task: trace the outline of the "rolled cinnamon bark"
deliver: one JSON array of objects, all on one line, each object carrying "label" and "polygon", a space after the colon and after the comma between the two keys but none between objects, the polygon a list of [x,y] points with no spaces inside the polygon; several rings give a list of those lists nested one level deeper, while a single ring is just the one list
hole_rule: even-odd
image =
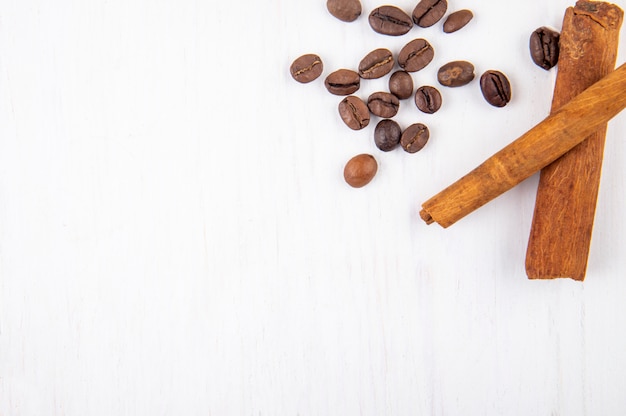
[{"label": "rolled cinnamon bark", "polygon": [[[583,281],[586,271],[600,179],[606,131],[606,125],[602,125],[580,144],[546,167],[541,171],[526,257],[526,272],[530,279],[541,279],[565,277]],[[566,9],[560,39],[560,53],[552,106],[553,112],[575,96],[613,70],[617,57],[620,28],[623,20],[623,11],[617,6],[606,2],[578,1],[576,6]]]},{"label": "rolled cinnamon bark", "polygon": [[442,226],[447,227],[508,190],[549,164],[578,144],[617,114],[626,106],[626,63],[578,95],[519,138],[492,156],[472,171],[424,203],[420,215],[426,223],[436,222]]}]

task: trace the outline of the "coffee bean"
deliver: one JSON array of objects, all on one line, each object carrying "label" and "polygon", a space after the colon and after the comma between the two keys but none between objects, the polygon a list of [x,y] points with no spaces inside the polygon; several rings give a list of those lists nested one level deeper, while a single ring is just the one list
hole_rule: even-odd
[{"label": "coffee bean", "polygon": [[387,74],[392,70],[395,63],[392,52],[387,49],[381,48],[368,53],[361,61],[359,65],[358,72],[361,77],[365,79],[374,79],[382,77]]},{"label": "coffee bean", "polygon": [[443,31],[446,33],[451,33],[455,32],[459,30],[469,23],[473,17],[473,13],[469,10],[465,9],[463,10],[459,10],[450,14],[445,21],[443,25]]},{"label": "coffee bean", "polygon": [[440,93],[435,87],[429,86],[423,86],[418,88],[415,95],[415,104],[419,110],[425,113],[432,114],[439,110],[442,104],[442,98]]},{"label": "coffee bean", "polygon": [[393,36],[398,36],[406,34],[413,27],[413,22],[410,16],[398,7],[386,5],[377,8],[372,11],[369,16],[369,23],[373,30],[381,34]]},{"label": "coffee bean", "polygon": [[323,63],[319,56],[314,54],[305,54],[294,60],[290,67],[290,73],[295,80],[301,83],[308,83],[318,78],[321,74],[323,70]]},{"label": "coffee bean", "polygon": [[359,0],[327,0],[327,8],[331,15],[342,21],[347,22],[351,22],[355,20],[360,16],[362,12],[362,8],[361,4]]},{"label": "coffee bean", "polygon": [[559,46],[560,34],[552,29],[545,27],[540,27],[531,34],[529,42],[530,55],[534,63],[544,69],[549,70],[557,64],[559,56]]},{"label": "coffee bean", "polygon": [[421,0],[412,12],[412,19],[415,24],[423,28],[430,27],[439,21],[445,13],[447,9],[447,0]]},{"label": "coffee bean", "polygon": [[409,153],[416,153],[424,147],[428,141],[429,137],[429,131],[426,125],[419,123],[417,123],[410,126],[402,133],[401,138],[401,145],[404,150]]},{"label": "coffee bean", "polygon": [[413,92],[413,80],[411,76],[408,72],[404,71],[395,71],[391,76],[389,80],[389,88],[390,92],[400,99],[406,99],[412,96]]},{"label": "coffee bean", "polygon": [[350,159],[346,164],[344,168],[344,178],[347,184],[355,188],[359,188],[365,186],[373,179],[377,172],[378,166],[375,158],[369,154],[360,154]]},{"label": "coffee bean", "polygon": [[349,95],[357,91],[360,87],[360,77],[358,73],[352,70],[346,69],[339,69],[328,75],[325,80],[325,86],[329,92],[335,95]]},{"label": "coffee bean", "polygon": [[474,72],[474,66],[470,62],[464,61],[453,61],[442,66],[439,70],[437,75],[439,83],[442,85],[450,87],[457,87],[465,85],[472,81],[475,77]]},{"label": "coffee bean", "polygon": [[384,119],[377,124],[374,131],[374,140],[377,147],[382,151],[390,151],[397,147],[400,142],[402,131],[398,123],[393,120],[388,119]]},{"label": "coffee bean", "polygon": [[400,67],[409,72],[415,72],[421,70],[433,60],[434,54],[434,49],[428,41],[424,39],[414,39],[403,47],[398,54],[398,63]]},{"label": "coffee bean", "polygon": [[359,98],[355,96],[347,96],[339,104],[338,108],[340,116],[346,125],[353,130],[358,130],[362,129],[368,125],[370,120],[370,116],[368,106]]},{"label": "coffee bean", "polygon": [[485,100],[490,104],[497,107],[503,107],[511,100],[511,89],[509,81],[505,75],[502,72],[494,70],[488,70],[480,77],[480,87]]},{"label": "coffee bean", "polygon": [[381,117],[386,118],[390,118],[394,117],[397,113],[399,108],[399,102],[398,98],[394,95],[390,93],[386,92],[375,92],[369,96],[367,102],[367,106],[370,112],[375,115]]}]

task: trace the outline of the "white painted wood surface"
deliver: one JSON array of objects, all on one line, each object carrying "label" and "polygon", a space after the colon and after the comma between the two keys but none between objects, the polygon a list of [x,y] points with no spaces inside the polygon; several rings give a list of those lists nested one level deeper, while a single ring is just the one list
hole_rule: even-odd
[{"label": "white painted wood surface", "polygon": [[[421,203],[542,119],[548,113],[555,73],[536,68],[527,54],[528,33],[543,24],[559,28],[567,1],[450,1],[450,10],[473,8],[476,18],[459,33],[444,35],[437,26],[394,39],[372,33],[365,15],[350,25],[329,16],[323,0],[215,2],[191,0],[0,0],[0,415],[620,415],[626,413],[625,264],[626,236],[626,115],[611,121],[587,280],[527,281],[523,266],[537,180],[535,176],[448,229],[423,224],[417,214]],[[436,48],[435,62],[414,77],[416,84],[434,84],[437,67],[451,59],[473,60],[478,74],[493,67],[510,75],[515,99],[504,109],[489,108],[480,95],[477,81],[462,89],[444,90],[444,107],[435,116],[420,115],[408,100],[397,117],[401,123],[423,121],[431,127],[432,141],[419,154],[381,153],[373,146],[373,127],[356,133],[345,128],[336,112],[337,98],[325,92],[322,79],[307,85],[296,84],[287,73],[290,62],[302,53],[319,52],[329,71],[353,66],[375,46],[396,50],[413,37],[427,37]],[[378,175],[369,186],[355,191],[342,182],[343,163],[362,151],[374,154],[380,166]],[[363,85],[361,97],[386,86],[380,79]],[[380,4],[363,0],[365,14]],[[411,11],[413,1],[391,3]],[[623,42],[618,61],[625,61]]]}]

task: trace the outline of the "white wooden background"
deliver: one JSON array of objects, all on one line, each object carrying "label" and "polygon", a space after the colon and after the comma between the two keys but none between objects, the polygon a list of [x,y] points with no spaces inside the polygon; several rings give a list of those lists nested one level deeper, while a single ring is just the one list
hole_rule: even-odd
[{"label": "white wooden background", "polygon": [[[194,0],[0,0],[0,415],[626,415],[625,255],[626,247],[626,113],[611,121],[587,280],[527,281],[523,266],[537,180],[536,175],[448,229],[425,225],[417,215],[421,203],[541,120],[549,110],[555,71],[545,72],[531,63],[526,45],[530,31],[545,24],[559,29],[567,1],[450,0],[450,10],[472,8],[476,17],[463,31],[445,36],[438,25],[396,39],[374,34],[365,17],[379,3],[363,0],[365,14],[354,23],[345,24],[329,16],[323,0],[214,2]],[[427,37],[436,48],[435,62],[414,76],[417,85],[435,83],[436,68],[453,59],[472,60],[478,74],[491,67],[506,72],[513,86],[514,100],[502,110],[486,105],[475,82],[463,88],[442,90],[445,105],[436,115],[421,115],[408,100],[397,117],[402,124],[423,121],[431,128],[431,141],[420,153],[380,152],[373,146],[373,127],[355,133],[342,124],[335,109],[339,98],[326,93],[322,78],[305,86],[292,81],[287,68],[302,53],[318,52],[327,64],[324,75],[341,67],[355,67],[362,56],[378,46],[396,50],[413,37]],[[378,176],[366,187],[355,191],[342,181],[343,165],[351,156],[370,151],[380,163]],[[384,80],[366,82],[358,95],[385,88]],[[394,4],[411,11],[415,1],[397,0]],[[618,62],[625,58],[623,41]]]}]

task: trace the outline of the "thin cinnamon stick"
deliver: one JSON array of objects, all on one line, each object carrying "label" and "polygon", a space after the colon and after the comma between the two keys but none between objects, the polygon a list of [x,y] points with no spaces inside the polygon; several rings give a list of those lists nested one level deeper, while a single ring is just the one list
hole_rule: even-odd
[{"label": "thin cinnamon stick", "polygon": [[617,114],[626,106],[626,63],[578,95],[519,138],[492,156],[472,171],[424,203],[419,216],[428,223],[436,222],[442,226],[447,227],[508,190],[549,164],[578,144]]},{"label": "thin cinnamon stick", "polygon": [[[581,281],[585,278],[600,179],[607,125],[603,125],[581,143],[541,171],[526,257],[526,271],[529,279],[544,279],[566,277]],[[578,1],[575,6],[567,9],[564,17],[560,40],[560,51],[557,76],[552,103],[552,112],[556,110],[586,88],[613,70],[617,57],[620,28],[623,20],[623,11],[617,6],[606,2]]]}]

